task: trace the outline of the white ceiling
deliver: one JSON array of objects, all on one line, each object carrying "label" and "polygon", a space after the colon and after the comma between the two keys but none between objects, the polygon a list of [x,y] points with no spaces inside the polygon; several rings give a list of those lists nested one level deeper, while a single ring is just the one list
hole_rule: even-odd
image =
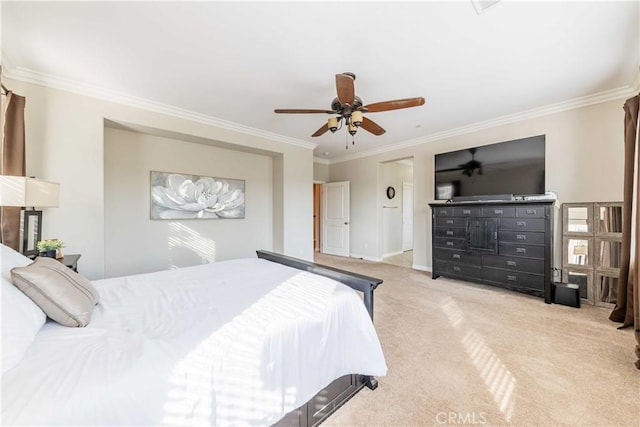
[{"label": "white ceiling", "polygon": [[[299,140],[316,143],[315,155],[333,160],[443,133],[481,122],[603,92],[624,93],[636,85],[640,60],[639,1],[567,2],[499,2],[478,16],[470,1],[444,2],[1,2],[3,73],[8,77],[45,81],[57,79],[80,88],[94,87],[171,106]],[[353,145],[345,152],[346,130],[316,138],[309,136],[326,122],[327,115],[276,115],[273,108],[328,108],[335,95],[335,74],[346,71],[356,73],[356,93],[366,103],[420,96],[427,98],[425,106],[367,115],[388,131],[378,138],[360,129]]]}]

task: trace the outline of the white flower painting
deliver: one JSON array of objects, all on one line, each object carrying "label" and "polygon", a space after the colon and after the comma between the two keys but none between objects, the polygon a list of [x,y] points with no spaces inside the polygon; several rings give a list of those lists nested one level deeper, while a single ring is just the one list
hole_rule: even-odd
[{"label": "white flower painting", "polygon": [[151,219],[167,219],[171,220],[184,219],[245,218],[245,180],[228,179],[151,171]]}]

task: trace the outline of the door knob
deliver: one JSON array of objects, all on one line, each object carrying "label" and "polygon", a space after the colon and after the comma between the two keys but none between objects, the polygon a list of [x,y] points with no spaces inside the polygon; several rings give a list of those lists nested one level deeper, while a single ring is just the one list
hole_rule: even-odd
[{"label": "door knob", "polygon": [[344,225],[349,225],[349,222],[344,222]]}]

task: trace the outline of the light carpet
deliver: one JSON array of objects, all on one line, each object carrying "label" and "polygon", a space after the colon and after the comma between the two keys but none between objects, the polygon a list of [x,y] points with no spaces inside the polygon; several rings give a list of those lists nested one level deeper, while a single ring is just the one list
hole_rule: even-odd
[{"label": "light carpet", "polygon": [[375,294],[374,322],[381,341],[389,369],[387,376],[379,378],[379,388],[373,392],[365,388],[325,421],[324,426],[515,425],[640,426],[640,372],[633,366],[635,341],[632,329],[618,330],[619,325],[608,320],[610,310],[586,305],[579,309],[555,304],[545,304],[542,299],[494,287],[442,278],[433,281],[427,273],[387,264],[316,254],[316,262],[384,279]]}]

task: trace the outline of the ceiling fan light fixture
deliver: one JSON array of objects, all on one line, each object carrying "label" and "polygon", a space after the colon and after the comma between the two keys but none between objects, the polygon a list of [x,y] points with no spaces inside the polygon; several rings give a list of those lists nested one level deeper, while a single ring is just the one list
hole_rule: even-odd
[{"label": "ceiling fan light fixture", "polygon": [[335,117],[330,117],[328,120],[328,126],[329,130],[333,133],[335,133],[338,127],[338,119]]},{"label": "ceiling fan light fixture", "polygon": [[357,133],[358,128],[351,122],[349,122],[348,129],[349,134],[353,136]]},{"label": "ceiling fan light fixture", "polygon": [[363,115],[361,111],[353,111],[351,114],[351,122],[354,126],[359,127],[361,126],[363,119]]}]

